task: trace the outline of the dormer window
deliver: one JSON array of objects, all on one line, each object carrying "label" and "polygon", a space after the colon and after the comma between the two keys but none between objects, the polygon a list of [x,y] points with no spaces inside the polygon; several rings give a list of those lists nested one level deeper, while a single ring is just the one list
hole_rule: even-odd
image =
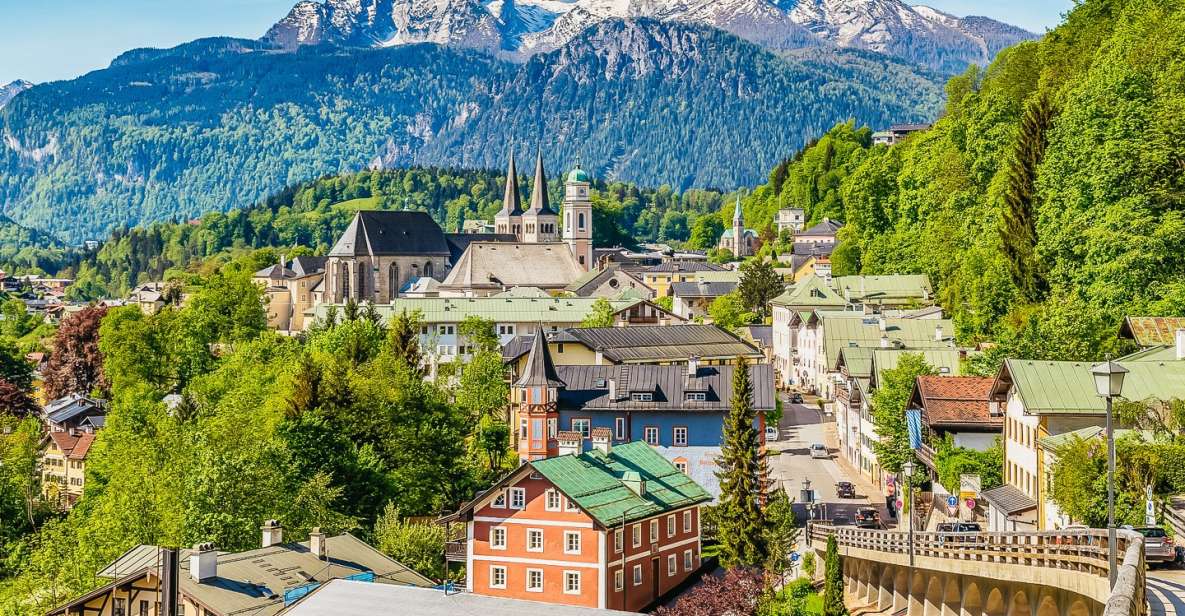
[{"label": "dormer window", "polygon": [[686,401],[706,401],[706,393],[702,392],[686,392]]},{"label": "dormer window", "polygon": [[653,394],[649,392],[631,392],[631,401],[649,402],[653,401]]},{"label": "dormer window", "polygon": [[605,389],[607,386],[607,380],[604,378],[597,378],[594,382],[594,387],[600,389]]}]

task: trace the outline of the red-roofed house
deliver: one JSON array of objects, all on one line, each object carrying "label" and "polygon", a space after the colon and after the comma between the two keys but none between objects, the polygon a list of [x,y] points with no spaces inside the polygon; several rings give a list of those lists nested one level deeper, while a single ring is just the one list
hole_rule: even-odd
[{"label": "red-roofed house", "polygon": [[94,432],[83,432],[79,433],[60,431],[49,433],[46,447],[42,455],[41,464],[43,479],[43,489],[47,498],[56,500],[62,508],[71,508],[82,494],[84,485],[86,458],[96,436]]},{"label": "red-roofed house", "polygon": [[981,451],[988,450],[1003,431],[1004,408],[990,400],[990,394],[994,379],[989,377],[955,376],[919,376],[907,408],[921,408],[924,429],[929,437],[940,438],[951,434],[955,445]]}]

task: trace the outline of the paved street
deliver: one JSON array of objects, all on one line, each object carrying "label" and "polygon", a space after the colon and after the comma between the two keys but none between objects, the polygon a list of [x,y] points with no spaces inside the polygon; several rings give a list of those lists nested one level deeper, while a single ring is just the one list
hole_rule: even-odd
[{"label": "paved street", "polygon": [[1151,616],[1185,616],[1185,570],[1169,569],[1152,569],[1147,572],[1147,599]]},{"label": "paved street", "polygon": [[[874,503],[884,512],[879,494],[868,483],[857,477],[838,461],[833,424],[830,419],[823,420],[812,399],[807,399],[808,404],[791,404],[783,394],[784,415],[779,427],[779,440],[769,445],[770,451],[781,451],[779,455],[770,456],[771,477],[776,485],[784,488],[795,501],[799,502],[804,479],[809,480],[819,502],[816,519],[828,519],[837,514],[846,514],[850,519],[858,507]],[[856,485],[857,499],[839,499],[834,485],[840,481],[850,481]],[[812,443],[823,443],[829,447],[830,459],[810,458],[809,448]],[[795,505],[801,520],[806,518],[805,508],[801,505]]]}]

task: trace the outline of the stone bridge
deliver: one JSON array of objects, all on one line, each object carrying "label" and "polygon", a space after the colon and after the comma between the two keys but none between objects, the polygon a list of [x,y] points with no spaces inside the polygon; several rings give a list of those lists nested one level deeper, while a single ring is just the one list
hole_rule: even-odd
[{"label": "stone bridge", "polygon": [[914,532],[912,564],[907,533],[813,524],[809,531],[810,543],[822,562],[828,536],[835,536],[843,561],[846,601],[852,613],[906,614],[910,616],[1146,616],[1143,538],[1131,531],[1118,531],[1119,576],[1113,592],[1108,579],[1106,530],[1029,533],[948,533]]}]

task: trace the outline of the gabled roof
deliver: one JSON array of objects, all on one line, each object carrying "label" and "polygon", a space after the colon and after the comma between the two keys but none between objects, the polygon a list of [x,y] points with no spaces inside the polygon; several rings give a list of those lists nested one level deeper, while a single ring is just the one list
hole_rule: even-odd
[{"label": "gabled roof", "polygon": [[617,276],[624,276],[638,285],[645,287],[644,282],[633,273],[620,267],[620,263],[610,263],[603,269],[594,269],[584,273],[566,287],[566,290],[581,296],[587,296],[593,293],[611,279]]},{"label": "gabled roof", "polygon": [[671,294],[676,297],[713,298],[728,294],[736,290],[738,283],[734,282],[676,282],[671,284]]},{"label": "gabled roof", "polygon": [[584,272],[569,247],[563,243],[523,243],[473,242],[455,264],[442,284],[442,289],[487,289],[519,286],[552,289],[563,289]]},{"label": "gabled roof", "polygon": [[476,242],[490,242],[513,243],[518,241],[518,237],[513,234],[487,233],[445,233],[445,239],[450,251],[450,263],[457,263],[471,243]]},{"label": "gabled roof", "polygon": [[259,278],[265,278],[271,280],[282,280],[294,277],[295,274],[293,270],[289,269],[283,265],[277,263],[260,270],[254,273],[252,277]]},{"label": "gabled roof", "polygon": [[833,236],[844,226],[842,222],[836,221],[826,218],[821,222],[795,235],[799,237],[804,236]]},{"label": "gabled roof", "polygon": [[[1002,400],[1014,388],[1027,414],[1101,415],[1105,413],[1105,401],[1097,395],[1090,369],[1091,363],[1007,359],[993,383],[992,395]],[[1185,361],[1160,362],[1136,361],[1121,364],[1129,371],[1123,381],[1122,398],[1132,401],[1185,399]]]},{"label": "gabled roof", "polygon": [[876,304],[888,300],[929,299],[933,293],[928,276],[924,274],[907,275],[859,276],[838,277],[833,279],[833,285],[840,297],[847,297],[850,301]]},{"label": "gabled roof", "polygon": [[292,259],[290,264],[290,268],[297,277],[303,277],[323,272],[327,263],[328,257],[324,256],[300,256]]},{"label": "gabled roof", "polygon": [[425,212],[368,210],[358,212],[329,253],[330,257],[375,256],[449,256],[449,250],[443,232],[437,223]]},{"label": "gabled roof", "polygon": [[[604,358],[615,364],[657,362],[686,360],[692,357],[705,358],[731,358],[742,356],[756,360],[764,356],[751,344],[716,326],[686,324],[660,327],[636,326],[597,328],[572,328],[547,335],[550,343],[579,343],[593,351],[600,352]],[[528,353],[536,335],[515,337],[503,347],[503,356],[506,361],[513,361]]]},{"label": "gabled roof", "polygon": [[[559,393],[559,406],[561,410],[582,411],[604,411],[724,413],[729,410],[732,398],[732,382],[735,366],[700,366],[693,377],[689,376],[687,366],[675,365],[604,365],[600,366],[578,365],[556,366],[559,377],[566,385]],[[772,366],[768,364],[749,365],[753,396],[753,407],[759,411],[769,410],[776,407]],[[687,400],[687,392],[706,393],[705,400]],[[634,400],[631,393],[651,393],[652,400]],[[610,392],[610,380],[614,386],[614,391]]]},{"label": "gabled roof", "polygon": [[[887,338],[892,348],[909,350],[926,349],[954,349],[954,342],[951,334],[954,330],[953,323],[950,319],[884,319],[886,329],[880,330],[880,318],[854,313],[815,311],[812,316],[822,321],[824,351],[827,358],[834,360],[842,348],[851,347],[881,348],[882,335]],[[941,340],[936,339],[939,326],[944,332]]]},{"label": "gabled roof", "polygon": [[[1088,426],[1076,430],[1048,436],[1038,439],[1038,446],[1051,453],[1057,454],[1059,449],[1077,440],[1090,440],[1096,438],[1105,438],[1105,426]],[[1117,441],[1129,435],[1135,434],[1144,440],[1150,441],[1155,437],[1151,431],[1127,429],[1115,429],[1114,434]]]},{"label": "gabled roof", "polygon": [[794,242],[791,254],[798,256],[827,256],[833,254],[837,242],[825,241],[815,241],[813,242]]},{"label": "gabled roof", "polygon": [[1004,424],[1002,415],[992,416],[990,410],[990,394],[994,379],[990,377],[960,376],[933,376],[926,375],[918,377],[908,407],[922,409],[923,422],[933,427],[977,425],[998,430]]},{"label": "gabled roof", "polygon": [[89,415],[106,414],[105,401],[98,400],[79,394],[72,395],[52,401],[45,406],[43,413],[48,422],[54,424],[63,424],[75,420],[80,420]]},{"label": "gabled roof", "polygon": [[1167,346],[1175,346],[1175,332],[1179,329],[1185,329],[1185,317],[1141,317],[1127,316],[1122,323],[1119,332],[1119,338],[1134,340],[1140,347]]},{"label": "gabled roof", "polygon": [[[548,345],[545,340],[545,336],[535,335],[522,376],[514,383],[518,387],[542,387],[555,388],[564,387],[565,383],[557,375],[555,366],[551,358]],[[543,331],[542,323],[536,331]]]},{"label": "gabled roof", "polygon": [[812,275],[801,280],[791,287],[784,293],[773,299],[771,303],[775,305],[794,308],[839,307],[847,305],[846,301],[820,277]]},{"label": "gabled roof", "polygon": [[638,270],[644,274],[665,273],[690,273],[708,271],[726,271],[726,268],[714,263],[702,262],[665,262],[660,264],[641,268]]},{"label": "gabled roof", "polygon": [[[477,297],[473,298],[398,298],[393,303],[374,305],[381,318],[389,318],[405,310],[410,314],[418,312],[420,318],[425,324],[446,323],[457,323],[471,316],[492,320],[498,323],[549,323],[574,324],[583,321],[591,312],[597,298],[571,297],[532,298],[514,297]],[[623,300],[609,299],[615,314],[645,302],[638,299]],[[311,311],[316,318],[324,318],[331,304],[320,304]]]},{"label": "gabled roof", "polygon": [[[650,446],[640,441],[614,446],[607,454],[595,449],[578,455],[559,456],[527,463],[542,475],[602,526],[608,528],[626,522],[650,517],[694,505],[711,501],[711,495]],[[626,473],[635,473],[642,480],[644,488],[639,496],[623,480]]]},{"label": "gabled roof", "polygon": [[84,460],[96,436],[92,433],[86,433],[76,436],[66,432],[50,432],[49,436],[56,446],[65,454],[68,459],[75,460]]}]

